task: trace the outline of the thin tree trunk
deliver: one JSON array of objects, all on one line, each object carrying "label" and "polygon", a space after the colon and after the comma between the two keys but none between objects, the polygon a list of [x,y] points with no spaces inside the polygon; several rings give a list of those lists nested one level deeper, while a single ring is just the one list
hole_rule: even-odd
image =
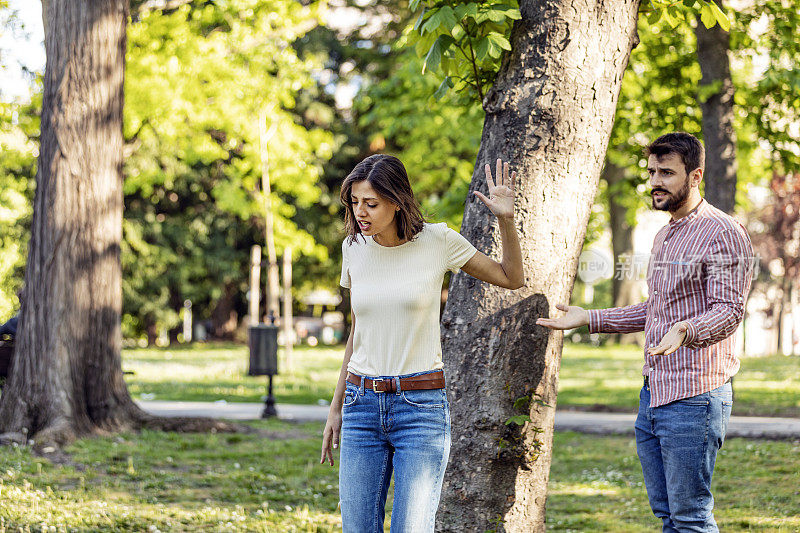
[{"label": "thin tree trunk", "polygon": [[[636,35],[638,0],[596,1],[530,1],[519,2],[522,16],[512,32],[512,50],[483,103],[486,113],[481,145],[470,190],[486,190],[483,165],[499,157],[510,160],[518,173],[516,221],[521,234],[527,286],[515,292],[497,288],[458,272],[453,278],[443,320],[443,343],[452,417],[452,448],[437,525],[441,531],[543,531],[559,364],[563,336],[534,325],[537,318],[548,315],[557,303],[568,303],[589,215],[612,126],[622,78]],[[487,209],[470,195],[462,225],[462,233],[481,250],[496,257],[500,247],[498,225]],[[529,414],[532,420],[522,428],[505,422],[514,414]]]},{"label": "thin tree trunk", "polygon": [[217,302],[211,315],[213,334],[214,338],[230,340],[234,338],[235,332],[238,326],[238,316],[234,308],[235,303],[236,289],[233,284],[228,284],[223,288],[223,292],[220,298]]},{"label": "thin tree trunk", "polygon": [[[698,19],[695,31],[697,39],[697,57],[702,71],[700,103],[702,111],[702,128],[706,151],[705,180],[705,197],[708,202],[727,213],[732,213],[735,207],[735,200],[737,177],[736,146],[736,135],[734,127],[734,86],[731,78],[729,57],[730,35],[717,24],[709,29]],[[722,0],[716,1],[722,8]],[[705,90],[711,90],[710,94],[706,94]]]},{"label": "thin tree trunk", "polygon": [[[606,159],[601,178],[608,184],[609,189],[608,196],[611,237],[614,266],[614,276],[612,280],[612,296],[615,308],[635,304],[641,302],[638,280],[633,278],[636,269],[618,269],[617,266],[632,264],[622,259],[625,257],[632,258],[634,253],[633,244],[633,233],[634,229],[627,221],[627,206],[618,201],[620,187],[625,187],[625,169],[617,166]],[[616,341],[621,344],[636,344],[640,342],[641,335],[633,333],[615,335]]]},{"label": "thin tree trunk", "polygon": [[157,419],[141,411],[130,398],[121,371],[121,282],[120,249],[122,213],[122,121],[124,64],[128,3],[123,0],[84,2],[52,0],[45,4],[47,65],[45,74],[40,153],[24,297],[13,370],[0,400],[0,440],[4,442],[25,442],[31,438],[43,450],[55,449],[81,435],[95,432],[137,428],[147,423],[159,427],[170,427],[178,422]]}]

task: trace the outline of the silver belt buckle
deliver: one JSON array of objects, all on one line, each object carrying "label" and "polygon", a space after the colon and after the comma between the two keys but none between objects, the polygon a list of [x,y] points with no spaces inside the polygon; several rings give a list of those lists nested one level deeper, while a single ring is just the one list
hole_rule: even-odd
[{"label": "silver belt buckle", "polygon": [[380,382],[387,381],[383,378],[381,378],[375,379],[377,378],[372,378],[372,386],[373,392],[378,393],[384,393],[387,391],[381,391],[376,389],[376,384]]}]

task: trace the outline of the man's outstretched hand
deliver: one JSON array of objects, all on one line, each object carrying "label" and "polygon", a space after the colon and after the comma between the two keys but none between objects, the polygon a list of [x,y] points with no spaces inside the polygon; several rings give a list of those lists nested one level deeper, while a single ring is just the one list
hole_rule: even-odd
[{"label": "man's outstretched hand", "polygon": [[538,318],[535,324],[547,327],[551,329],[561,330],[577,328],[584,325],[588,325],[588,312],[580,306],[569,306],[557,303],[556,308],[567,313],[559,318]]}]

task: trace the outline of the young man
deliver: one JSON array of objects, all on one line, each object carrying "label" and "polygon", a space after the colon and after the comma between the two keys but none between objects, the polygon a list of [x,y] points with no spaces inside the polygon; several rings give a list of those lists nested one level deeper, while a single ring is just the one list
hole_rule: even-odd
[{"label": "young man", "polygon": [[731,377],[738,371],[740,364],[734,353],[734,333],[742,319],[752,276],[753,251],[747,231],[730,216],[707,203],[698,192],[704,169],[704,148],[698,139],[686,133],[672,133],[660,137],[647,148],[652,202],[653,208],[670,212],[672,219],[655,237],[647,275],[649,298],[643,303],[614,309],[588,310],[576,306],[556,305],[566,315],[553,319],[539,319],[536,323],[554,329],[569,329],[588,324],[591,332],[620,333],[644,331],[646,346],[639,411],[635,427],[637,449],[652,510],[662,520],[664,532],[717,532],[710,487],[717,452],[723,443],[732,405]]}]

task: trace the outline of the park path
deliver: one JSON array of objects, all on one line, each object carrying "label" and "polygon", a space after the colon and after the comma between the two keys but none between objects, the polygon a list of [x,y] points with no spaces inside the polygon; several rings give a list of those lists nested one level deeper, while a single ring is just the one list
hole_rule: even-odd
[{"label": "park path", "polygon": [[[223,401],[209,402],[138,401],[138,404],[145,410],[158,416],[203,416],[236,420],[251,420],[259,418],[263,407],[263,403],[230,403]],[[568,411],[557,411],[555,425],[556,431],[572,431],[595,434],[632,434],[636,414]],[[800,418],[779,418],[734,416],[730,419],[727,437],[778,439],[800,439]],[[278,417],[283,420],[303,422],[317,421],[322,422],[326,420],[328,412],[328,406],[313,405],[277,404]]]}]

